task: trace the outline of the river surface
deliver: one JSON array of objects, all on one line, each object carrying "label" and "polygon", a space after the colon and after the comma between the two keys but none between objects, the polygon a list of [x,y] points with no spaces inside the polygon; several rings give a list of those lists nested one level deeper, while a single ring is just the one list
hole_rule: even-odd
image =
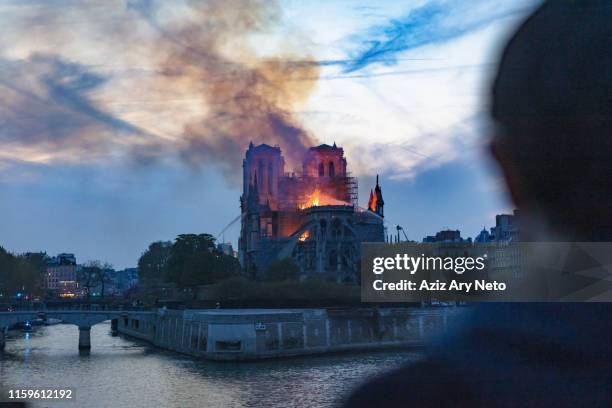
[{"label": "river surface", "polygon": [[10,332],[4,353],[0,353],[0,381],[4,390],[11,388],[72,388],[75,394],[75,402],[36,403],[31,406],[96,407],[319,407],[335,406],[356,386],[371,377],[405,363],[418,361],[423,355],[417,351],[403,351],[367,352],[305,357],[243,363],[205,361],[158,349],[140,341],[111,335],[109,322],[93,326],[91,334],[92,348],[90,354],[80,354],[77,349],[78,329],[72,325],[60,325],[40,327],[33,333]]}]

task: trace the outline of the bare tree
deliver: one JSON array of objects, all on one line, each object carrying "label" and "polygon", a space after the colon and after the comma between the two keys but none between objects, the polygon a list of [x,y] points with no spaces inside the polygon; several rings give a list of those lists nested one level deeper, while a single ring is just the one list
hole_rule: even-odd
[{"label": "bare tree", "polygon": [[98,260],[87,261],[83,266],[81,280],[82,284],[87,290],[87,299],[90,299],[92,289],[100,285],[100,296],[104,299],[106,285],[109,281],[110,277],[110,272],[114,267],[109,263],[103,263]]}]

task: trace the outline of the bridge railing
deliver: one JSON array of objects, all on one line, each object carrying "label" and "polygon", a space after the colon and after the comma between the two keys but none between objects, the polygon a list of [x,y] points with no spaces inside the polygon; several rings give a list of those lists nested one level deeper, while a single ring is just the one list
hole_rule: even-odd
[{"label": "bridge railing", "polygon": [[42,302],[38,302],[34,303],[23,303],[11,305],[1,310],[7,312],[13,311],[17,312],[38,311],[115,311],[119,310],[132,311],[148,311],[153,310],[149,307],[119,303],[94,303],[72,302],[53,303],[49,304]]}]

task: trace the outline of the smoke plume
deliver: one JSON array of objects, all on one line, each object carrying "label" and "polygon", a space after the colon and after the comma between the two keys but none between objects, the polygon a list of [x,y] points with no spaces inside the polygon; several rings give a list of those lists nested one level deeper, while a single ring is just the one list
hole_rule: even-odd
[{"label": "smoke plume", "polygon": [[[305,148],[315,142],[293,114],[306,101],[318,78],[318,65],[301,51],[307,44],[297,33],[284,44],[267,44],[265,35],[280,24],[282,14],[278,3],[268,0],[224,0],[161,2],[152,0],[91,2],[86,5],[55,0],[37,7],[18,8],[13,19],[22,23],[4,26],[0,71],[0,120],[4,126],[0,139],[11,146],[0,159],[45,162],[106,160],[110,157],[122,157],[138,162],[149,162],[174,157],[194,167],[212,165],[221,167],[228,178],[235,179],[240,173],[241,159],[249,142],[280,145],[290,166],[297,164]],[[27,23],[35,27],[37,41],[28,42],[22,29]]]}]

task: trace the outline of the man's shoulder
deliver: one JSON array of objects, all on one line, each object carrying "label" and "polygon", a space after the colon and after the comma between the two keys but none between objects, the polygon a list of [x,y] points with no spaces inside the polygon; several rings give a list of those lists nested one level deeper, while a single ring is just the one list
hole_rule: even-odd
[{"label": "man's shoulder", "polygon": [[607,385],[612,379],[612,330],[608,322],[612,312],[612,304],[488,304],[476,309],[462,331],[455,336],[448,337],[429,353],[429,357],[416,364],[411,364],[372,380],[356,390],[346,403],[345,407],[464,406],[518,405],[525,406],[555,405],[559,406],[578,405],[582,402],[600,403],[611,400]]}]

